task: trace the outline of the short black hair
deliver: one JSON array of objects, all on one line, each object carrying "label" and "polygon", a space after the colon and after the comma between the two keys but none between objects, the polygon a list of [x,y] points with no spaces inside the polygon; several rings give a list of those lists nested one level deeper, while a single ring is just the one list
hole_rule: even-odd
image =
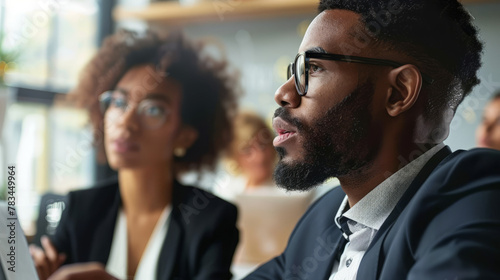
[{"label": "short black hair", "polygon": [[380,43],[394,50],[413,58],[421,70],[436,80],[433,85],[424,85],[422,92],[428,96],[424,114],[429,120],[440,121],[444,110],[449,109],[455,112],[457,107],[480,81],[476,73],[481,65],[481,57],[483,45],[478,36],[478,29],[472,24],[473,18],[457,0],[321,0],[319,6],[319,12],[334,9],[350,10],[360,15],[366,31],[373,39],[375,44]]}]

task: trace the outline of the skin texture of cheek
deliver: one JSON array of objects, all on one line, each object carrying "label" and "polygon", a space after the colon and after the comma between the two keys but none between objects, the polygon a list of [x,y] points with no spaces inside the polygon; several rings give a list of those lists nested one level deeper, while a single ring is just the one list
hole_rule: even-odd
[{"label": "skin texture of cheek", "polygon": [[172,161],[173,157],[173,152],[174,148],[173,145],[175,134],[176,133],[172,131],[168,131],[168,133],[157,133],[144,138],[146,139],[143,143],[144,151],[145,165],[153,165],[158,164],[163,165],[168,162]]},{"label": "skin texture of cheek", "polygon": [[[329,110],[312,125],[299,124],[299,134],[302,134],[304,141],[301,147],[304,151],[302,156],[303,160],[297,159],[286,161],[280,160],[274,174],[275,179],[278,185],[288,190],[296,190],[305,191],[331,177],[341,176],[350,172],[360,170],[369,163],[373,156],[372,152],[376,151],[377,139],[372,139],[370,132],[371,116],[369,110],[372,101],[373,91],[373,86],[372,82],[367,82],[355,90],[337,105]],[[281,149],[277,150],[282,153]]]}]

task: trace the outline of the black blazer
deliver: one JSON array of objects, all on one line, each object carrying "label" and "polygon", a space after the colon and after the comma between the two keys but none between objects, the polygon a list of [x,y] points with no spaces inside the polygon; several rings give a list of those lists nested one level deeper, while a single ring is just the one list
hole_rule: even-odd
[{"label": "black blazer", "polygon": [[[447,146],[430,159],[414,180],[376,235],[365,254],[358,270],[357,279],[365,280],[380,279],[413,279],[417,280],[426,279],[500,279],[500,152],[486,149],[476,149],[469,151],[459,151],[452,154]],[[335,215],[345,195],[341,188],[336,188],[325,195],[310,208],[299,222],[291,236],[286,249],[281,255],[263,265],[244,279],[308,279],[315,280],[326,279],[330,277],[334,260],[339,258],[345,245],[345,240],[334,222]]]},{"label": "black blazer", "polygon": [[[157,268],[157,280],[178,279],[231,279],[230,267],[239,236],[236,226],[237,210],[235,206],[207,192],[193,187],[183,186],[176,181],[173,188],[172,208],[168,230],[160,255]],[[64,252],[68,255],[67,263],[74,263],[96,261],[105,265],[109,257],[118,211],[121,204],[118,182],[114,180],[93,188],[68,193],[68,205],[62,214],[61,221],[52,240],[59,252]]]}]

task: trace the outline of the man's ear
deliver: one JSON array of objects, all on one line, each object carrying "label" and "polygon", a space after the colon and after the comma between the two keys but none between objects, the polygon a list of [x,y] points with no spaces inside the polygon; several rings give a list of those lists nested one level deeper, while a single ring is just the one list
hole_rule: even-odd
[{"label": "man's ear", "polygon": [[422,84],[422,77],[420,71],[415,65],[407,64],[390,71],[389,76],[391,88],[388,92],[386,102],[386,110],[390,116],[395,117],[412,108],[418,99]]},{"label": "man's ear", "polygon": [[186,150],[190,148],[198,138],[198,131],[194,128],[188,125],[183,125],[180,129],[179,133],[176,138],[174,149],[180,148]]}]

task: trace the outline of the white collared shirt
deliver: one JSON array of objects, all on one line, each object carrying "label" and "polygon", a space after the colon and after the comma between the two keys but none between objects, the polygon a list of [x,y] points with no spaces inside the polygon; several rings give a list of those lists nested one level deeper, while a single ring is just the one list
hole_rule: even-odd
[{"label": "white collared shirt", "polygon": [[[171,207],[169,204],[161,214],[149,239],[145,249],[138,265],[134,279],[147,280],[155,280],[156,278],[157,265],[161,249],[168,230],[168,222],[171,211]],[[120,279],[133,279],[127,276],[128,249],[127,234],[127,225],[125,213],[120,208],[118,215],[109,257],[106,266],[106,271],[112,275]]]},{"label": "white collared shirt", "polygon": [[340,261],[335,261],[332,272],[329,280],[352,280],[356,279],[358,269],[361,261],[365,253],[376,234],[417,175],[430,158],[443,148],[444,144],[440,143],[409,163],[384,181],[376,187],[351,208],[349,210],[347,195],[341,204],[335,217],[335,223],[342,231],[341,224],[341,219],[347,219],[347,223],[350,233],[343,232],[348,241],[341,256]]}]

